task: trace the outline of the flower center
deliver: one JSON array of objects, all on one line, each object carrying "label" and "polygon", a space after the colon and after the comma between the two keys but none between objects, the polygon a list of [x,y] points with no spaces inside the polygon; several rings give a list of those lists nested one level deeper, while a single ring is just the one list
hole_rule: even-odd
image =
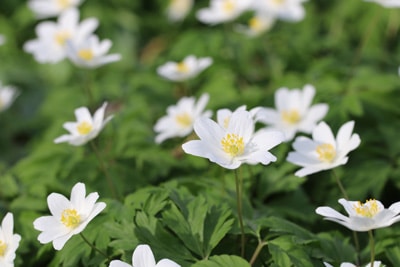
[{"label": "flower center", "polygon": [[183,126],[184,127],[189,127],[192,123],[192,118],[186,111],[185,113],[176,115],[176,117],[175,118],[179,125]]},{"label": "flower center", "polygon": [[7,249],[7,244],[5,243],[1,240],[0,241],[0,256],[4,256]]},{"label": "flower center", "polygon": [[329,144],[325,143],[327,144],[322,144],[317,146],[316,151],[320,160],[324,162],[332,162],[336,156],[336,151],[333,145],[331,144]]},{"label": "flower center", "polygon": [[184,62],[180,62],[179,64],[178,62],[176,69],[177,67],[178,72],[182,73],[186,73],[190,70],[189,69],[186,63]]},{"label": "flower center", "polygon": [[353,208],[357,214],[363,217],[373,218],[376,214],[380,212],[380,209],[378,204],[376,200],[374,199],[369,199],[371,200],[367,200],[364,204],[360,202],[357,202],[353,207]]},{"label": "flower center", "polygon": [[71,34],[67,31],[60,31],[55,34],[54,38],[57,44],[59,44],[61,46],[65,45],[66,41],[71,37]]},{"label": "flower center", "polygon": [[92,126],[89,122],[85,121],[84,121],[79,124],[78,123],[77,129],[78,133],[82,135],[86,135],[86,134],[90,133],[93,127]]},{"label": "flower center", "polygon": [[236,156],[243,154],[245,146],[244,144],[243,137],[241,137],[235,134],[227,134],[221,141],[222,148],[225,152],[233,157]]},{"label": "flower center", "polygon": [[235,8],[235,4],[231,1],[230,0],[226,0],[225,2],[224,0],[223,6],[223,10],[228,13],[229,13],[233,12]]},{"label": "flower center", "polygon": [[80,223],[81,219],[80,216],[75,209],[65,209],[62,213],[61,217],[61,221],[66,227],[73,228],[77,227]]},{"label": "flower center", "polygon": [[286,110],[282,111],[282,115],[281,113],[282,119],[283,121],[289,124],[295,124],[299,122],[301,118],[301,117],[298,111],[294,109],[290,110]]},{"label": "flower center", "polygon": [[57,4],[63,9],[65,9],[71,5],[70,0],[57,0]]},{"label": "flower center", "polygon": [[258,30],[262,28],[262,24],[260,19],[256,17],[254,17],[250,19],[248,23],[250,28],[254,30]]},{"label": "flower center", "polygon": [[92,60],[94,56],[94,55],[91,49],[82,49],[78,51],[78,56],[82,59],[88,61]]},{"label": "flower center", "polygon": [[272,0],[272,3],[276,5],[281,5],[285,3],[285,0]]}]

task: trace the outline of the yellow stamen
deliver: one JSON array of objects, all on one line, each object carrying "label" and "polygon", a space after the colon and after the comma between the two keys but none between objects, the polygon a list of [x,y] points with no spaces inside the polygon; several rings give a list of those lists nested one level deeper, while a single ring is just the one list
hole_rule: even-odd
[{"label": "yellow stamen", "polygon": [[57,43],[62,46],[65,45],[66,41],[71,37],[71,34],[67,31],[60,31],[55,34],[54,38]]},{"label": "yellow stamen", "polygon": [[258,29],[262,28],[262,23],[260,19],[256,17],[254,17],[250,19],[248,23],[250,28],[254,30],[258,30]]},{"label": "yellow stamen", "polygon": [[0,257],[4,256],[7,249],[7,244],[5,243],[1,240],[0,241]]},{"label": "yellow stamen", "polygon": [[356,213],[361,216],[371,218],[375,216],[380,210],[378,204],[378,202],[374,199],[369,199],[371,200],[367,200],[364,204],[358,201],[353,207]]},{"label": "yellow stamen", "polygon": [[75,209],[67,209],[63,211],[61,217],[61,221],[66,227],[73,228],[77,227],[79,225],[81,220],[80,216]]},{"label": "yellow stamen", "polygon": [[223,4],[223,9],[224,11],[229,13],[233,11],[234,11],[235,7],[235,5],[232,1],[228,0],[225,0]]},{"label": "yellow stamen", "polygon": [[93,59],[94,55],[91,49],[82,49],[78,51],[78,56],[83,59],[87,61],[89,61]]},{"label": "yellow stamen", "polygon": [[222,149],[228,154],[233,157],[236,156],[243,154],[245,146],[244,144],[243,137],[241,137],[235,134],[227,134],[221,141]]},{"label": "yellow stamen", "polygon": [[317,146],[316,151],[320,160],[324,162],[331,162],[335,159],[336,155],[336,151],[333,145],[331,144],[329,144],[325,143],[327,144],[322,144]]},{"label": "yellow stamen", "polygon": [[69,7],[71,5],[70,0],[57,0],[57,4],[63,9],[65,9]]},{"label": "yellow stamen", "polygon": [[189,70],[189,68],[185,62],[179,62],[181,63],[177,63],[176,69],[177,67],[178,72],[185,73],[187,73]]},{"label": "yellow stamen", "polygon": [[299,122],[301,118],[301,117],[298,111],[294,109],[290,110],[286,110],[282,111],[282,115],[281,113],[282,119],[283,121],[289,124],[295,124]]},{"label": "yellow stamen", "polygon": [[77,125],[77,129],[78,133],[82,135],[86,135],[86,134],[90,133],[93,127],[89,122],[85,121],[81,122],[81,123]]},{"label": "yellow stamen", "polygon": [[184,127],[189,127],[192,123],[192,118],[189,114],[185,112],[186,113],[176,115],[176,117],[175,118],[179,125],[183,126]]}]

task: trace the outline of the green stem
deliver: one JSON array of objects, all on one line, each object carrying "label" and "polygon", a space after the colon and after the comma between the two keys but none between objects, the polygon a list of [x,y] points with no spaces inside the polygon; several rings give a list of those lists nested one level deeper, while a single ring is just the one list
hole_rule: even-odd
[{"label": "green stem", "polygon": [[92,249],[96,251],[102,255],[110,261],[111,261],[111,259],[107,254],[100,250],[91,243],[90,242],[82,233],[82,232],[78,234],[81,236],[85,243],[87,243]]},{"label": "green stem", "polygon": [[84,80],[84,90],[88,100],[88,105],[89,107],[93,107],[95,102],[94,101],[94,97],[92,89],[92,72],[88,72],[91,70],[84,72],[85,75]]},{"label": "green stem", "polygon": [[237,169],[235,169],[236,192],[237,194],[237,207],[239,222],[240,227],[241,231],[241,256],[244,257],[245,247],[245,235],[243,222],[242,205],[242,189],[243,183],[241,175],[240,176]]},{"label": "green stem", "polygon": [[262,242],[261,241],[260,239],[258,245],[256,248],[256,249],[253,254],[249,263],[251,264],[249,265],[253,265],[262,249],[266,244],[267,246],[267,242],[266,241]]},{"label": "green stem", "polygon": [[370,267],[374,267],[375,255],[375,243],[373,233],[373,231],[371,230],[368,231],[370,243],[370,250],[371,260]]}]

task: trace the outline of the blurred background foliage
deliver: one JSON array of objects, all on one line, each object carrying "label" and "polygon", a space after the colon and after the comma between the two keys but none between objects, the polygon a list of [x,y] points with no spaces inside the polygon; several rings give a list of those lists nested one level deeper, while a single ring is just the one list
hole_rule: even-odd
[{"label": "blurred background foliage", "polygon": [[[314,102],[328,102],[330,109],[325,119],[335,132],[346,121],[355,120],[355,132],[361,136],[361,146],[351,153],[348,164],[336,169],[351,199],[364,201],[369,198],[380,199],[386,206],[400,200],[400,141],[398,137],[400,126],[400,79],[397,71],[400,64],[400,10],[383,8],[375,4],[361,1],[316,0],[305,3],[306,17],[300,23],[279,22],[268,32],[256,38],[249,38],[234,30],[236,22],[244,23],[251,15],[246,13],[235,22],[222,25],[208,26],[196,21],[195,10],[208,5],[208,1],[198,1],[185,21],[175,24],[168,22],[165,15],[166,2],[162,0],[146,1],[85,1],[80,8],[81,18],[96,17],[101,22],[95,33],[114,42],[111,51],[122,54],[121,61],[91,71],[78,69],[66,61],[53,65],[41,65],[21,49],[25,42],[36,37],[34,30],[38,22],[23,0],[2,0],[0,7],[0,33],[6,36],[7,43],[0,47],[0,81],[17,86],[21,93],[12,107],[0,115],[0,214],[10,211],[15,215],[15,232],[21,234],[22,241],[17,252],[16,266],[107,266],[107,260],[96,254],[77,237],[70,240],[62,251],[56,253],[50,245],[39,245],[32,221],[47,212],[46,196],[53,191],[69,195],[70,189],[78,181],[85,182],[88,192],[97,191],[108,204],[106,211],[92,222],[85,231],[88,238],[114,258],[121,258],[129,263],[136,244],[147,243],[151,245],[157,259],[168,257],[185,266],[201,267],[224,266],[248,266],[238,255],[238,237],[240,232],[236,218],[234,174],[202,159],[184,154],[180,147],[184,140],[178,138],[169,140],[160,145],[155,145],[153,127],[169,105],[174,105],[184,94],[198,96],[205,92],[211,94],[207,109],[232,108],[245,104],[249,107],[274,105],[274,93],[279,87],[301,88],[306,84],[315,85],[317,92]],[[268,241],[253,266],[322,266],[323,259],[336,265],[344,261],[355,262],[356,249],[350,231],[333,223],[325,222],[314,213],[315,207],[328,205],[340,209],[337,201],[341,196],[329,170],[304,178],[293,176],[296,167],[284,161],[292,145],[286,142],[273,150],[279,161],[268,166],[244,166],[241,171],[245,182],[244,212],[247,237],[246,260],[250,259],[259,242]],[[119,199],[113,200],[96,156],[88,146],[78,147],[53,143],[54,139],[64,133],[62,123],[73,120],[73,110],[83,105],[96,110],[105,101],[109,102],[108,113],[115,116],[95,141],[107,165],[107,170],[117,187]],[[189,54],[213,57],[214,64],[198,76],[182,85],[166,81],[156,74],[156,67],[168,61],[179,61]],[[377,258],[389,266],[400,266],[399,224],[389,228],[377,230]],[[360,233],[362,263],[368,261],[367,236]],[[90,104],[84,90],[88,85],[93,89],[95,101]]]}]

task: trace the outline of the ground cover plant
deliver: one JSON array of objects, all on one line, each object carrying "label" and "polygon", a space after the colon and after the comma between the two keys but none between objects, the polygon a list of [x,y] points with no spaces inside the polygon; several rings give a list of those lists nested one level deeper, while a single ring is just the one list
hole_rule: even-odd
[{"label": "ground cover plant", "polygon": [[273,267],[350,266],[400,266],[400,142],[398,137],[400,104],[400,4],[395,0],[356,1],[312,0],[232,0],[112,1],[2,0],[0,7],[0,188],[0,266],[221,267],[269,266]]}]

